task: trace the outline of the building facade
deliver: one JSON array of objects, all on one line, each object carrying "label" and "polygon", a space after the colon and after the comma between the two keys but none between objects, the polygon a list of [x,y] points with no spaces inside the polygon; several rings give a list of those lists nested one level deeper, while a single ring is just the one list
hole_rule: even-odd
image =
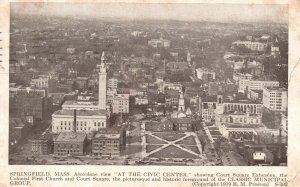
[{"label": "building facade", "polygon": [[121,113],[129,113],[129,94],[118,94],[113,97],[112,106],[112,112],[116,114]]},{"label": "building facade", "polygon": [[216,119],[216,115],[227,113],[232,113],[236,111],[245,113],[247,112],[251,115],[252,115],[256,114],[261,115],[262,111],[262,104],[255,101],[247,100],[235,100],[227,101],[229,100],[224,101],[222,95],[217,95],[217,97],[213,98],[209,98],[209,100],[205,99],[202,100],[200,104],[201,108],[200,107],[202,118],[204,121],[209,122]]},{"label": "building facade", "polygon": [[251,49],[253,51],[264,51],[267,46],[267,44],[262,42],[245,41],[242,41],[238,40],[238,41],[233,42],[233,45],[237,45],[238,46],[242,45],[249,49]]},{"label": "building facade", "polygon": [[215,78],[215,72],[211,70],[203,68],[199,68],[195,70],[196,77],[199,79],[204,80],[214,80]]},{"label": "building facade", "polygon": [[58,136],[54,141],[54,154],[61,156],[76,155],[85,155],[86,149],[87,140],[87,136],[85,133],[81,132],[61,132]]},{"label": "building facade", "polygon": [[125,131],[121,129],[104,129],[102,130],[97,132],[93,138],[92,141],[92,151],[93,155],[97,156],[101,156],[116,157],[120,156],[121,151],[125,148],[126,142],[126,131]]},{"label": "building facade", "polygon": [[148,105],[148,99],[145,97],[135,97],[135,105]]},{"label": "building facade", "polygon": [[259,114],[250,114],[246,112],[247,113],[236,111],[235,112],[226,114],[223,114],[217,115],[216,120],[216,124],[228,123],[243,124],[251,124],[260,125],[261,123],[262,116]]},{"label": "building facade", "polygon": [[32,154],[37,155],[47,155],[52,153],[53,149],[53,141],[48,139],[34,139],[30,141],[31,145],[31,150]]},{"label": "building facade", "polygon": [[47,117],[48,109],[48,104],[51,105],[51,101],[44,97],[39,94],[33,93],[25,93],[23,94],[19,94],[15,95],[15,97],[10,98],[10,111],[17,115],[24,116],[34,116],[34,117],[39,119],[43,119]]},{"label": "building facade", "polygon": [[114,78],[110,78],[108,81],[108,87],[112,89],[117,89],[118,87],[118,79]]},{"label": "building facade", "polygon": [[[76,111],[76,132],[81,132],[90,133],[93,131],[97,131],[100,129],[105,128],[108,126],[107,121],[107,114],[106,110],[78,110],[80,111]],[[52,132],[54,133],[67,132],[71,132],[75,130],[74,127],[74,111],[72,110],[58,110],[53,113],[52,118]]]},{"label": "building facade", "polygon": [[62,110],[98,110],[99,107],[97,102],[93,101],[84,101],[72,100],[68,100],[64,102],[62,106]]},{"label": "building facade", "polygon": [[168,119],[162,122],[161,125],[161,131],[182,131],[186,132],[188,131],[192,131],[194,130],[192,122],[192,119],[188,117],[185,117],[181,118],[174,118]]},{"label": "building facade", "polygon": [[238,83],[240,93],[241,92],[245,92],[247,89],[247,91],[252,90],[263,90],[264,87],[277,87],[279,86],[279,82],[277,81],[273,81],[257,80],[241,79],[240,79]]},{"label": "building facade", "polygon": [[280,87],[275,88],[265,87],[263,90],[263,106],[271,110],[276,111],[287,111],[287,101],[288,103],[287,94],[287,89],[283,88],[278,88]]}]

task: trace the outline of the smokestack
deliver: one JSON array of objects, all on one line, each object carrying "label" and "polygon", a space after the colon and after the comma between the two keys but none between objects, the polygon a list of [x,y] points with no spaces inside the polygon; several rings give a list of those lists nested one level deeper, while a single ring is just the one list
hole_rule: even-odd
[{"label": "smokestack", "polygon": [[281,146],[282,140],[282,129],[280,127],[279,132],[279,140],[278,142]]},{"label": "smokestack", "polygon": [[282,134],[282,130],[280,127],[279,132],[279,142],[278,140],[279,145],[278,156],[279,159],[281,159],[281,150],[282,152],[281,147],[281,142]]},{"label": "smokestack", "polygon": [[74,115],[73,128],[73,132],[76,132],[76,110],[74,110]]}]

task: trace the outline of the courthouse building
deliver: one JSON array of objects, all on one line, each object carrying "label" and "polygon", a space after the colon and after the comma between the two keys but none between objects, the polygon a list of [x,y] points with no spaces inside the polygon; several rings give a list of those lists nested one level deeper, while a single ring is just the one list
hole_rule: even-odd
[{"label": "courthouse building", "polygon": [[[102,128],[106,128],[107,126],[106,120],[107,118],[107,114],[106,110],[79,110],[77,111],[76,112],[76,131],[89,133],[93,131],[97,131]],[[52,132],[56,133],[63,132],[70,132],[74,130],[73,122],[74,120],[74,111],[72,110],[58,110],[53,113],[52,118]]]}]

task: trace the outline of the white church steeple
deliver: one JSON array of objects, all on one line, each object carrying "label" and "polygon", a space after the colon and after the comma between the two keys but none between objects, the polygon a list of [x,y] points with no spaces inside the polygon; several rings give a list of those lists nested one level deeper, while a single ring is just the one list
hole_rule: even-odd
[{"label": "white church steeple", "polygon": [[181,92],[179,100],[178,109],[178,111],[185,111],[185,101],[184,103],[183,93]]}]

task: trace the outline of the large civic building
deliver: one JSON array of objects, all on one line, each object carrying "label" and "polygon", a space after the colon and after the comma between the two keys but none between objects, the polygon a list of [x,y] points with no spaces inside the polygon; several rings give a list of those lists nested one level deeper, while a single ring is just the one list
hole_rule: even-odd
[{"label": "large civic building", "polygon": [[[52,132],[56,133],[63,132],[70,132],[74,130],[81,132],[89,133],[93,131],[97,131],[102,128],[106,128],[108,125],[107,123],[108,113],[106,109],[106,78],[107,74],[106,70],[106,66],[104,62],[104,53],[102,53],[99,74],[99,82],[98,99],[98,103],[92,100],[86,100],[78,99],[74,101],[66,101],[63,105],[61,110],[55,111],[52,115]],[[76,112],[76,129],[73,129],[73,119]]]},{"label": "large civic building", "polygon": [[251,115],[256,114],[261,115],[262,111],[262,104],[255,101],[247,100],[223,100],[223,96],[221,95],[217,95],[217,97],[213,97],[202,99],[204,100],[200,103],[201,107],[201,111],[202,117],[205,122],[209,122],[213,120],[215,120],[216,116],[221,114],[232,113],[236,111],[247,113],[247,112]]},{"label": "large civic building", "polygon": [[250,41],[243,41],[240,40],[233,42],[233,44],[238,46],[242,45],[249,49],[250,49],[254,51],[264,51],[267,46],[267,44],[262,42]]},{"label": "large civic building", "polygon": [[[97,131],[102,128],[106,128],[107,127],[106,120],[106,110],[79,110],[77,111],[76,112],[76,131],[80,132],[84,132],[88,133],[92,131]],[[56,133],[63,132],[70,132],[74,130],[73,128],[74,111],[70,110],[57,110],[52,116],[52,132]]]}]

